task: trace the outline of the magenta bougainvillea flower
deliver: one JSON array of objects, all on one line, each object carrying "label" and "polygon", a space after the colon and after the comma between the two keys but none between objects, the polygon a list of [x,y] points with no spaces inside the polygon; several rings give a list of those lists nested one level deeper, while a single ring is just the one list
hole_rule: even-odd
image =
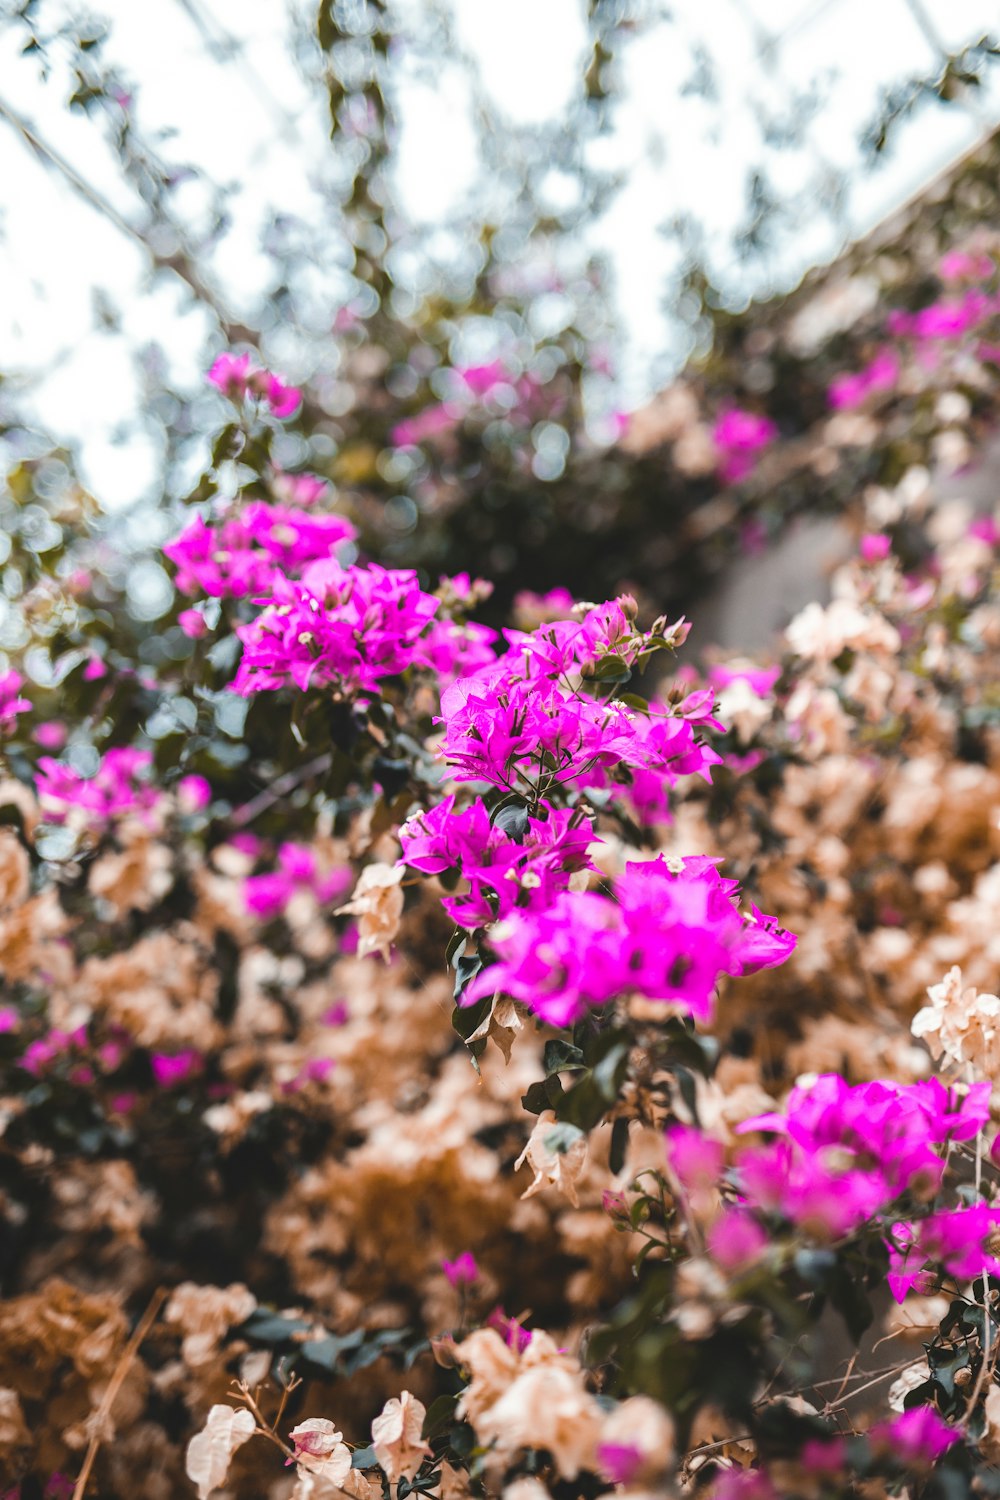
[{"label": "magenta bougainvillea flower", "polygon": [[291,417],[301,404],[302,394],[298,388],[288,385],[279,377],[255,364],[248,353],[240,355],[224,352],[218,356],[208,372],[207,379],[234,402],[240,403],[249,392],[266,401],[273,415],[279,418]]},{"label": "magenta bougainvillea flower", "polygon": [[481,801],[476,801],[463,811],[456,812],[454,793],[429,812],[416,815],[399,830],[405,864],[426,874],[461,873],[469,887],[465,894],[442,898],[443,907],[456,924],[472,930],[522,907],[547,907],[559,892],[567,889],[571,873],[594,868],[586,853],[594,838],[590,821],[581,811],[555,808],[542,801],[535,816],[515,812],[513,818],[494,821]]},{"label": "magenta bougainvillea flower", "polygon": [[340,545],[354,538],[355,529],[344,517],[334,514],[309,514],[290,508],[256,501],[224,514],[212,526],[197,515],[174,541],[165,545],[164,552],[177,567],[176,583],[183,593],[242,598],[268,590],[276,577],[297,575],[306,564],[335,556]]},{"label": "magenta bougainvillea flower", "polygon": [[136,816],[148,822],[162,800],[160,793],[148,781],[153,761],[152,752],[123,747],[109,750],[104,755],[94,775],[85,776],[71,767],[50,757],[40,757],[38,764],[37,794],[44,815],[50,822],[75,822],[99,832],[115,820],[128,815]]},{"label": "magenta bougainvillea flower", "polygon": [[724,483],[738,483],[752,472],[760,452],[774,442],[779,432],[775,423],[767,417],[738,407],[730,407],[719,414],[712,429],[712,437],[719,455],[719,473]]},{"label": "magenta bougainvillea flower", "polygon": [[962,1440],[961,1431],[945,1422],[934,1408],[924,1405],[906,1410],[888,1421],[877,1424],[870,1429],[869,1438],[873,1444],[884,1447],[892,1457],[902,1464],[933,1464],[951,1447]]},{"label": "magenta bougainvillea flower", "polygon": [[441,1265],[446,1278],[453,1287],[471,1286],[478,1278],[479,1272],[475,1258],[470,1251],[461,1252],[453,1261],[442,1260]]},{"label": "magenta bougainvillea flower", "polygon": [[629,866],[614,884],[614,895],[562,892],[545,910],[516,911],[501,931],[491,934],[491,942],[501,961],[479,973],[465,993],[464,1004],[496,992],[505,992],[554,1025],[565,1026],[614,999],[632,994],[672,1004],[699,1020],[710,1018],[715,987],[723,974],[739,975],[783,962],[795,946],[795,937],[779,928],[742,917],[733,902],[737,883],[721,878],[711,860],[691,859],[669,864],[662,858]]}]

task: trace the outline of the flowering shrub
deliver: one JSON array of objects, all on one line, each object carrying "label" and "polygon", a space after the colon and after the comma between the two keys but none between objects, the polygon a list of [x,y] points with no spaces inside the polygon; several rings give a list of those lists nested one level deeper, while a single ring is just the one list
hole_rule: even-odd
[{"label": "flowering shrub", "polygon": [[[220,358],[210,377],[236,408],[215,449],[240,481],[223,504],[207,492],[164,550],[184,598],[159,652],[125,643],[91,581],[64,569],[24,602],[24,661],[0,678],[6,775],[0,786],[0,912],[4,1293],[0,1301],[0,1463],[9,1496],[70,1493],[318,1497],[676,1495],[734,1497],[998,1493],[1000,1213],[994,1112],[1000,775],[992,650],[999,641],[997,527],[934,504],[913,478],[864,498],[859,556],[788,627],[778,658],[665,666],[691,627],[645,616],[630,594],[597,604],[526,594],[502,635],[473,619],[490,587],[463,574],[439,580],[368,559],[334,489],[275,467],[266,435],[298,408],[299,396],[244,355]],[[744,460],[770,444],[767,422],[731,408],[716,443]],[[464,370],[463,411],[493,399],[504,370]],[[54,693],[69,684],[85,711],[56,719]]]}]

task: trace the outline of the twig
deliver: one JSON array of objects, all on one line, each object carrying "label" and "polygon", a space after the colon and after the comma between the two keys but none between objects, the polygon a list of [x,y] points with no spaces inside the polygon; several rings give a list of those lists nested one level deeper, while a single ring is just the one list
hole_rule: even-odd
[{"label": "twig", "polygon": [[82,1500],[89,1477],[101,1443],[101,1430],[111,1412],[115,1400],[140,1346],[150,1331],[167,1296],[167,1289],[159,1288],[154,1294],[120,1357],[103,1398],[92,1418],[92,1434],[84,1461],[72,1494],[72,1500]]},{"label": "twig", "polygon": [[279,777],[250,801],[234,811],[228,819],[232,827],[243,828],[260,813],[311,776],[327,770],[332,763],[332,753],[326,752],[301,767],[297,767]]}]

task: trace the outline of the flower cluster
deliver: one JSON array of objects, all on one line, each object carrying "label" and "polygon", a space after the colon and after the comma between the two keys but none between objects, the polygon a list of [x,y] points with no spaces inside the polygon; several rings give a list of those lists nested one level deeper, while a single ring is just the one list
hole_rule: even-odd
[{"label": "flower cluster", "polygon": [[743,975],[784,962],[797,941],[754,907],[746,918],[736,909],[737,882],[721,878],[713,862],[699,857],[667,863],[662,857],[648,862],[629,864],[614,885],[613,897],[588,892],[559,894],[548,909],[519,911],[490,940],[501,960],[477,976],[467,991],[467,1003],[502,990],[552,1024],[564,1026],[619,997],[635,995],[676,1005],[680,1010],[704,1021],[711,1017],[713,993],[722,975]]},{"label": "flower cluster", "polygon": [[444,898],[441,904],[455,923],[470,930],[507,916],[516,908],[550,906],[560,892],[567,890],[571,874],[594,868],[587,854],[594,837],[590,820],[580,809],[558,809],[543,801],[532,816],[526,809],[511,807],[492,819],[483,802],[478,800],[462,811],[456,811],[454,793],[430,811],[413,816],[399,831],[405,865],[430,875],[461,874],[469,886],[464,894]]},{"label": "flower cluster", "polygon": [[332,559],[307,565],[297,583],[275,576],[261,613],[248,624],[236,628],[244,651],[232,687],[241,695],[293,685],[304,691],[311,686],[331,686],[348,693],[376,692],[380,681],[423,661],[423,634],[439,608],[439,599],[422,591],[414,571],[354,566],[344,567]]},{"label": "flower cluster", "polygon": [[49,821],[85,828],[99,834],[111,823],[128,816],[135,816],[149,823],[162,798],[161,793],[148,780],[153,760],[152,752],[126,747],[106,751],[93,775],[87,776],[68,765],[49,757],[39,758],[37,789],[41,810]]},{"label": "flower cluster", "polygon": [[719,457],[719,474],[724,483],[737,484],[752,472],[760,452],[774,442],[778,434],[778,429],[772,420],[765,416],[737,407],[730,407],[719,415],[712,430],[712,438]]},{"label": "flower cluster", "polygon": [[[831,408],[847,411],[862,406],[871,396],[900,390],[904,379],[904,360],[911,353],[920,372],[933,368],[945,352],[963,347],[972,336],[987,333],[1000,308],[1000,300],[994,291],[984,291],[981,286],[966,285],[963,291],[954,289],[956,283],[995,283],[998,265],[991,255],[949,251],[938,265],[938,275],[950,288],[948,293],[915,312],[895,308],[885,318],[885,328],[896,345],[882,345],[861,370],[839,374],[826,391]],[[997,363],[997,344],[979,337],[975,349],[976,359]]]},{"label": "flower cluster", "polygon": [[267,920],[281,913],[298,892],[307,892],[321,906],[327,905],[345,893],[352,883],[352,874],[349,867],[335,868],[325,873],[321,871],[315,850],[310,846],[289,841],[282,844],[278,850],[278,869],[248,877],[244,883],[244,898],[248,911],[259,918]]},{"label": "flower cluster", "polygon": [[460,780],[484,781],[534,801],[558,788],[604,788],[620,780],[630,781],[632,802],[649,817],[667,813],[666,791],[685,775],[709,776],[721,757],[696,736],[698,728],[720,729],[712,715],[712,692],[693,693],[673,704],[628,705],[607,695],[661,646],[683,642],[689,627],[681,620],[667,632],[661,620],[646,634],[634,628],[634,601],[626,597],[584,611],[580,619],[549,622],[532,632],[505,631],[509,650],[492,665],[454,683],[441,695],[442,753]]},{"label": "flower cluster", "polygon": [[668,1133],[668,1158],[676,1178],[714,1220],[708,1244],[727,1270],[759,1253],[766,1240],[761,1230],[776,1217],[823,1241],[835,1241],[868,1225],[883,1236],[890,1251],[889,1287],[900,1302],[912,1286],[926,1291],[934,1284],[928,1268],[935,1265],[960,1280],[1000,1269],[986,1246],[1000,1215],[982,1203],[929,1213],[913,1221],[887,1218],[900,1202],[929,1204],[943,1185],[948,1150],[977,1138],[988,1120],[990,1085],[985,1082],[960,1090],[947,1088],[937,1078],[905,1086],[879,1081],[853,1086],[834,1073],[792,1090],[784,1112],[752,1117],[736,1128],[739,1135],[766,1130],[778,1137],[770,1144],[738,1147],[726,1180],[736,1192],[735,1206],[724,1207],[717,1191],[723,1178],[723,1146],[690,1127],[675,1126]]},{"label": "flower cluster", "polygon": [[270,589],[276,575],[294,575],[311,562],[336,556],[337,549],[356,534],[350,522],[336,514],[315,514],[254,500],[236,511],[225,512],[212,526],[197,515],[177,538],[163,549],[177,569],[176,583],[181,592],[217,598],[246,598]]},{"label": "flower cluster", "polygon": [[286,418],[294,414],[302,402],[301,390],[286,384],[277,376],[254,363],[248,353],[240,355],[223,352],[215,360],[208,374],[208,380],[233,401],[239,403],[249,394],[265,400],[275,418]]}]

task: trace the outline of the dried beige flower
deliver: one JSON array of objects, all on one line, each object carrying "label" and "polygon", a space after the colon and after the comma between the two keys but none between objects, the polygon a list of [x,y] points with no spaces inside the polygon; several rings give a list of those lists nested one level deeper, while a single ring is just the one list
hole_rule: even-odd
[{"label": "dried beige flower", "polygon": [[28,897],[30,886],[30,863],[29,856],[15,833],[3,827],[0,831],[0,910],[4,910],[22,903]]},{"label": "dried beige flower", "polygon": [[928,987],[931,1004],[918,1011],[911,1024],[912,1034],[924,1039],[933,1054],[945,1057],[956,1063],[972,1065],[982,1076],[995,1077],[1000,1069],[1000,997],[987,993],[980,993],[972,986],[964,986],[961,968],[954,964],[939,984]]},{"label": "dried beige flower", "polygon": [[530,1198],[547,1186],[554,1186],[567,1197],[574,1207],[579,1205],[576,1184],[586,1169],[588,1158],[587,1136],[581,1134],[564,1150],[556,1150],[546,1143],[556,1130],[556,1119],[553,1111],[544,1111],[540,1116],[522,1152],[515,1163],[515,1170],[527,1161],[535,1174],[534,1179],[522,1195],[523,1198]]},{"label": "dried beige flower", "polygon": [[257,1307],[256,1299],[246,1286],[237,1283],[225,1288],[198,1285],[192,1282],[184,1282],[175,1289],[167,1305],[164,1316],[166,1322],[180,1326],[184,1335],[181,1350],[185,1363],[192,1368],[197,1368],[210,1362],[229,1328],[243,1322]]},{"label": "dried beige flower", "polygon": [[358,957],[364,957],[376,951],[388,962],[391,945],[397,935],[403,908],[403,893],[400,885],[405,869],[401,866],[377,863],[366,866],[362,872],[349,902],[337,910],[337,915],[353,914],[359,917]]},{"label": "dried beige flower", "polygon": [[516,1377],[519,1369],[518,1355],[494,1329],[482,1328],[471,1333],[455,1350],[456,1358],[471,1372],[471,1380],[460,1398],[458,1412],[474,1425],[482,1412],[495,1403]]},{"label": "dried beige flower", "polygon": [[256,1431],[256,1420],[246,1408],[235,1408],[220,1404],[212,1406],[203,1429],[189,1441],[186,1458],[186,1474],[197,1487],[199,1500],[207,1500],[211,1493],[225,1482],[233,1455]]},{"label": "dried beige flower", "polygon": [[494,1405],[481,1414],[476,1425],[477,1435],[485,1442],[494,1443],[500,1453],[511,1455],[523,1448],[548,1449],[559,1472],[565,1479],[573,1479],[582,1469],[593,1468],[603,1414],[595,1399],[584,1387],[581,1373],[558,1363],[546,1362],[524,1370]]},{"label": "dried beige flower", "polygon": [[386,1404],[381,1414],[373,1420],[371,1430],[374,1450],[379,1464],[392,1484],[402,1477],[412,1479],[423,1460],[431,1451],[421,1435],[427,1408],[407,1390],[398,1398],[391,1398]]}]

